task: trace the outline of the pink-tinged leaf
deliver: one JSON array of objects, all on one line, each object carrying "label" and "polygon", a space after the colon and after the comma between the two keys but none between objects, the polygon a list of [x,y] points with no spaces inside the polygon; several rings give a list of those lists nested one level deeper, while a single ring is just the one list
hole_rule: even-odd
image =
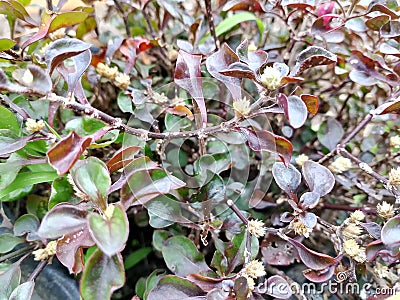
[{"label": "pink-tinged leaf", "polygon": [[368,13],[376,11],[378,11],[384,14],[388,15],[393,19],[398,19],[399,17],[396,13],[396,12],[390,9],[386,6],[382,4],[378,3],[371,2],[367,12]]},{"label": "pink-tinged leaf", "polygon": [[80,230],[66,234],[61,238],[57,242],[56,255],[60,262],[69,269],[69,272],[72,273],[77,274],[81,272],[83,268],[83,255],[82,248],[87,248],[92,247],[95,243],[92,239],[88,230],[87,225]]},{"label": "pink-tinged leaf", "polygon": [[125,164],[126,165],[132,161],[134,157],[142,148],[138,146],[128,146],[130,147],[120,149],[120,150],[116,152],[113,156],[106,164],[107,167],[110,173],[110,174],[115,172],[122,168]]},{"label": "pink-tinged leaf", "polygon": [[261,245],[261,252],[263,257],[263,261],[270,265],[283,266],[287,266],[295,262],[295,258],[299,259],[297,252],[292,245],[278,237],[276,235],[268,234],[266,238],[263,241]]},{"label": "pink-tinged leaf", "polygon": [[395,216],[387,221],[382,228],[381,237],[382,242],[386,245],[390,245],[399,244],[400,242],[400,216]]},{"label": "pink-tinged leaf", "polygon": [[314,213],[306,212],[304,213],[300,213],[298,217],[301,222],[309,228],[311,229],[314,228],[317,223],[317,218],[315,214]]},{"label": "pink-tinged leaf", "polygon": [[86,262],[81,280],[80,289],[82,298],[85,300],[111,299],[112,293],[117,289],[123,286],[125,282],[125,275],[122,257],[120,253],[111,257],[104,254],[101,250],[97,249],[89,258]]},{"label": "pink-tinged leaf", "polygon": [[400,113],[400,101],[390,101],[392,102],[388,102],[381,105],[370,113],[372,113],[375,115],[382,115],[386,114],[391,113],[397,114]]},{"label": "pink-tinged leaf", "polygon": [[381,36],[384,38],[395,38],[399,36],[400,36],[400,21],[398,20],[392,20],[390,21],[381,27],[380,32]]},{"label": "pink-tinged leaf", "polygon": [[300,198],[299,203],[299,207],[300,207],[306,210],[309,209],[314,208],[319,202],[320,198],[320,194],[313,192],[305,192]]},{"label": "pink-tinged leaf", "polygon": [[192,97],[195,101],[200,111],[202,119],[203,126],[205,127],[207,120],[207,113],[202,88],[201,70],[200,66],[202,57],[201,55],[196,55],[190,54],[180,49],[178,56],[174,76],[174,80],[177,85],[188,92]]},{"label": "pink-tinged leaf", "polygon": [[0,156],[4,156],[8,154],[10,154],[25,147],[28,142],[34,139],[33,135],[24,136],[22,137],[18,137],[15,133],[10,130],[6,129],[0,129]]},{"label": "pink-tinged leaf", "polygon": [[[208,292],[217,287],[221,287],[221,282],[225,280],[222,278],[217,278],[206,276],[201,275],[201,274],[194,273],[186,276],[185,278],[189,280],[200,287],[203,291]],[[212,273],[211,276],[213,275]]]},{"label": "pink-tinged leaf", "polygon": [[[118,50],[127,58],[128,62],[125,69],[125,74],[129,74],[131,71],[137,59],[139,53],[151,48],[154,46],[158,46],[158,40],[149,40],[145,37],[135,36],[137,37],[124,39],[119,47],[117,42],[112,48],[107,49],[107,57],[111,58],[114,52]],[[110,51],[108,50],[113,49]]]},{"label": "pink-tinged leaf", "polygon": [[257,79],[255,73],[251,70],[247,64],[239,62],[235,63],[231,64],[228,69],[220,71],[220,74],[232,77],[241,78],[247,78],[253,80]]},{"label": "pink-tinged leaf", "polygon": [[329,33],[338,29],[342,27],[345,23],[343,18],[338,15],[334,14],[327,14],[329,15],[324,15],[320,17],[315,20],[311,27],[311,34],[316,35],[323,35]]},{"label": "pink-tinged leaf", "polygon": [[122,251],[128,238],[129,232],[129,224],[127,216],[122,206],[117,204],[118,205],[114,205],[114,209],[111,217],[107,218],[95,213],[91,213],[88,217],[89,231],[91,236],[98,246],[106,255],[111,256],[118,253]]},{"label": "pink-tinged leaf", "polygon": [[265,151],[277,154],[283,162],[287,165],[289,164],[292,155],[293,147],[291,143],[286,139],[282,137],[265,130],[257,131],[242,127],[238,127],[236,130],[240,132],[244,135],[248,142],[250,148],[255,151]]},{"label": "pink-tinged leaf", "polygon": [[397,262],[400,257],[399,245],[397,244],[389,246],[390,245],[384,245],[381,240],[376,240],[367,245],[366,250],[366,257],[369,262],[374,261],[378,255],[385,261],[390,263],[394,263]]},{"label": "pink-tinged leaf", "polygon": [[308,94],[302,94],[300,97],[301,99],[305,104],[307,108],[308,112],[309,112],[314,115],[318,112],[319,105],[319,101],[317,96],[312,95]]},{"label": "pink-tinged leaf", "polygon": [[334,274],[335,266],[331,266],[323,270],[318,271],[314,270],[310,270],[310,269],[303,271],[303,275],[309,280],[313,282],[324,282],[330,279]]},{"label": "pink-tinged leaf", "polygon": [[261,70],[266,66],[268,58],[268,54],[266,51],[262,50],[256,50],[258,51],[253,51],[248,53],[248,64],[251,70],[252,69],[255,73],[259,73],[260,69]]},{"label": "pink-tinged leaf", "polygon": [[330,2],[323,3],[322,5],[318,7],[317,12],[317,16],[320,17],[324,15],[330,14],[332,13],[335,6],[335,2],[334,1],[330,1]]},{"label": "pink-tinged leaf", "polygon": [[301,174],[292,164],[288,164],[288,166],[281,162],[277,162],[273,164],[272,172],[273,176],[276,182],[280,188],[286,192],[289,196],[294,194],[299,186],[301,182]]},{"label": "pink-tinged leaf", "polygon": [[364,228],[372,237],[376,239],[380,239],[381,237],[381,226],[374,222],[369,222],[367,223],[360,223],[360,226]]},{"label": "pink-tinged leaf", "polygon": [[334,265],[335,261],[336,260],[332,257],[328,255],[321,253],[319,253],[310,249],[309,249],[302,244],[296,240],[290,238],[289,237],[288,242],[293,245],[296,249],[302,262],[309,268],[316,271],[321,271],[329,267]]},{"label": "pink-tinged leaf", "polygon": [[376,16],[366,20],[365,25],[370,29],[374,31],[379,31],[383,25],[387,23],[390,19],[390,16],[385,14],[381,14],[381,15]]},{"label": "pink-tinged leaf", "polygon": [[281,3],[282,6],[288,6],[286,7],[302,10],[310,9],[312,12],[315,8],[315,1],[313,0],[282,0]]},{"label": "pink-tinged leaf", "polygon": [[374,72],[375,70],[375,66],[377,66],[378,62],[365,55],[361,52],[357,50],[353,50],[349,58],[349,62],[350,64],[355,70],[367,73],[369,74]]},{"label": "pink-tinged leaf", "polygon": [[58,29],[78,24],[84,21],[87,17],[88,13],[80,11],[73,11],[69,12],[61,13],[62,14],[44,12],[39,26],[39,31],[31,36],[28,40],[23,43],[21,47],[23,49],[35,42],[43,38],[48,34]]},{"label": "pink-tinged leaf", "polygon": [[316,46],[310,46],[299,54],[297,58],[296,63],[290,74],[293,76],[296,76],[300,74],[304,71],[310,68],[317,66],[327,65],[332,64],[337,62],[337,56],[334,54],[328,51],[323,48]]},{"label": "pink-tinged leaf", "polygon": [[180,277],[172,275],[166,275],[160,279],[156,286],[151,290],[147,297],[147,300],[173,299],[183,299],[198,300],[205,299],[205,292],[197,285],[191,281],[187,279]]},{"label": "pink-tinged leaf", "polygon": [[282,277],[278,275],[274,275],[274,276],[269,277],[262,285],[258,286],[256,292],[263,293],[264,293],[275,298],[282,299],[289,299],[292,295],[292,291],[291,287],[287,281]]},{"label": "pink-tinged leaf", "polygon": [[87,147],[91,144],[92,140],[90,137],[81,137],[72,130],[67,136],[62,139],[48,151],[46,155],[51,166],[53,166],[57,171],[58,175],[64,174],[68,172],[83,153]]},{"label": "pink-tinged leaf", "polygon": [[231,93],[234,100],[241,99],[241,80],[238,78],[223,75],[220,72],[229,68],[230,65],[236,62],[239,62],[239,58],[235,52],[226,44],[224,43],[219,50],[208,57],[206,61],[206,66],[209,73],[215,78],[219,80],[224,83]]},{"label": "pink-tinged leaf", "polygon": [[335,179],[333,175],[330,170],[316,162],[309,160],[304,162],[302,166],[302,172],[305,180],[311,191],[319,194],[321,197],[329,193],[333,188],[335,183]]},{"label": "pink-tinged leaf", "polygon": [[75,88],[74,83],[76,83],[81,76],[79,73],[82,74],[87,67],[87,61],[90,55],[92,54],[88,54],[87,51],[91,45],[80,40],[73,38],[62,38],[50,43],[45,52],[45,59],[47,67],[49,74],[52,74],[53,70],[62,62],[71,57],[75,56],[84,52],[86,53],[74,61],[78,65],[76,68],[76,73],[66,80],[70,85],[71,83],[71,88]]},{"label": "pink-tinged leaf", "polygon": [[53,207],[44,217],[38,230],[38,235],[43,238],[53,239],[58,238],[64,235],[79,232],[87,227],[87,223],[86,219],[87,213],[87,209],[81,206],[68,204],[69,203],[60,203]]}]

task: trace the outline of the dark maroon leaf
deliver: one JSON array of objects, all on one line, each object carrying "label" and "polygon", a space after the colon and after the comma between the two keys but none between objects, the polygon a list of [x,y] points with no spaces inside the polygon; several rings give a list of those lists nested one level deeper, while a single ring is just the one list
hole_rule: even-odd
[{"label": "dark maroon leaf", "polygon": [[224,70],[220,72],[220,74],[233,77],[240,78],[247,78],[252,80],[256,80],[255,73],[249,67],[248,65],[240,62],[236,62],[236,63],[231,64],[227,70]]},{"label": "dark maroon leaf", "polygon": [[180,50],[177,60],[176,65],[174,76],[174,80],[176,84],[188,92],[193,98],[199,107],[202,119],[203,126],[205,127],[207,120],[207,113],[202,89],[201,68],[200,70],[201,59],[201,55],[196,55],[190,54],[184,51]]},{"label": "dark maroon leaf", "polygon": [[284,163],[278,162],[273,164],[272,173],[275,180],[279,187],[286,192],[289,196],[295,193],[301,181],[301,175],[299,171],[291,164],[286,167]]},{"label": "dark maroon leaf", "polygon": [[72,130],[68,135],[62,139],[47,152],[47,156],[50,164],[57,170],[58,175],[66,174],[83,153],[87,147],[91,144],[92,140],[90,137],[81,137]]},{"label": "dark maroon leaf", "polygon": [[221,287],[221,282],[225,279],[221,278],[216,278],[202,275],[194,273],[187,276],[185,278],[189,280],[200,287],[204,291],[208,292],[217,287]]},{"label": "dark maroon leaf", "polygon": [[381,228],[377,223],[373,222],[369,222],[367,223],[360,223],[360,226],[364,228],[370,235],[376,239],[380,239],[381,237]]},{"label": "dark maroon leaf", "polygon": [[387,221],[382,228],[381,235],[381,239],[383,243],[383,244],[388,245],[400,244],[400,216],[395,216]]},{"label": "dark maroon leaf", "polygon": [[318,193],[321,197],[329,193],[333,188],[335,183],[335,179],[333,175],[330,170],[316,162],[309,160],[302,164],[302,172],[305,180],[311,191]]},{"label": "dark maroon leaf", "polygon": [[332,64],[337,62],[337,56],[332,53],[328,51],[323,48],[316,46],[310,46],[299,54],[297,58],[296,63],[290,74],[293,76],[297,76],[306,70],[313,67]]},{"label": "dark maroon leaf", "polygon": [[349,61],[350,64],[355,70],[365,72],[373,72],[377,63],[376,61],[365,55],[361,52],[357,50],[353,50],[350,56]]},{"label": "dark maroon leaf", "polygon": [[293,263],[297,257],[298,258],[297,252],[292,245],[275,235],[268,234],[261,244],[261,251],[263,258],[264,262],[271,265],[283,266],[287,266]]},{"label": "dark maroon leaf", "polygon": [[135,146],[128,146],[130,147],[123,148],[116,152],[113,156],[106,164],[107,167],[110,173],[110,174],[115,172],[127,165],[133,160],[134,155],[138,153],[141,149],[141,147]]},{"label": "dark maroon leaf", "polygon": [[87,217],[87,209],[74,205],[66,203],[59,203],[50,210],[44,217],[38,230],[38,235],[43,238],[47,238],[52,239],[58,238],[66,234],[77,232],[84,230],[87,226],[86,215]]},{"label": "dark maroon leaf", "polygon": [[314,208],[319,202],[320,198],[320,194],[313,192],[306,192],[300,197],[299,204],[300,207],[306,210],[309,209]]},{"label": "dark maroon leaf", "polygon": [[265,12],[267,11],[263,3],[257,0],[231,0],[226,3],[222,9],[224,11],[238,11],[236,10],[243,11],[250,11]]},{"label": "dark maroon leaf", "polygon": [[327,14],[316,19],[312,25],[311,29],[311,33],[314,35],[323,35],[336,30],[340,28],[344,25],[344,19],[338,15],[334,14]]},{"label": "dark maroon leaf", "polygon": [[204,299],[205,292],[198,286],[191,281],[187,279],[172,275],[166,275],[160,279],[156,287],[151,290],[147,297],[147,300],[173,299],[184,299],[199,300]]},{"label": "dark maroon leaf", "polygon": [[241,99],[241,79],[223,75],[220,72],[229,68],[230,65],[236,62],[239,62],[239,58],[235,52],[226,44],[224,43],[219,50],[208,57],[206,61],[206,66],[209,73],[215,78],[219,80],[224,83],[231,93],[234,100]]},{"label": "dark maroon leaf", "polygon": [[372,242],[366,246],[366,256],[367,260],[371,262],[371,261],[375,260],[378,255],[384,260],[390,263],[393,263],[397,261],[400,257],[399,245],[397,244],[391,246],[387,245],[384,245],[381,240],[377,240]]},{"label": "dark maroon leaf", "polygon": [[331,266],[323,270],[318,271],[314,270],[310,270],[303,271],[303,275],[309,280],[313,282],[324,282],[328,280],[333,276],[335,268],[335,266]]},{"label": "dark maroon leaf", "polygon": [[265,130],[257,131],[242,127],[238,127],[236,130],[240,132],[244,135],[248,142],[250,148],[255,151],[265,151],[278,154],[280,158],[286,165],[289,164],[293,149],[292,144],[286,139],[282,137]]},{"label": "dark maroon leaf", "polygon": [[298,9],[303,10],[309,9],[314,10],[315,8],[315,1],[313,0],[282,0],[281,3],[282,6],[286,6],[290,8]]},{"label": "dark maroon leaf", "polygon": [[390,21],[381,27],[380,32],[382,37],[387,38],[392,38],[400,36],[400,21],[398,20],[392,20]]},{"label": "dark maroon leaf", "polygon": [[299,242],[291,238],[288,238],[288,242],[294,246],[298,252],[300,258],[303,263],[309,268],[313,270],[320,271],[324,270],[329,267],[334,265],[335,261],[336,260],[332,257],[322,253],[319,253],[315,251],[309,249]]},{"label": "dark maroon leaf", "polygon": [[[89,49],[91,45],[80,40],[73,38],[65,38],[54,41],[48,47],[45,52],[45,59],[47,66],[47,70],[51,75],[56,66],[68,58],[75,56]],[[81,66],[77,67],[77,72],[84,67],[85,63],[79,61],[81,59],[78,59],[78,62]],[[77,81],[75,76],[74,81],[71,77],[71,84]],[[88,54],[81,57],[84,60],[86,60]]]},{"label": "dark maroon leaf", "polygon": [[388,102],[381,105],[377,108],[370,113],[373,113],[375,115],[382,115],[390,113],[400,113],[400,101],[390,101],[392,102]]}]

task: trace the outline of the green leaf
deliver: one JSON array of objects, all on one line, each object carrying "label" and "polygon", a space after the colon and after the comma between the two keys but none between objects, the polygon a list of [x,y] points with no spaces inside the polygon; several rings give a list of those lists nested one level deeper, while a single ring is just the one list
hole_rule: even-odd
[{"label": "green leaf", "polygon": [[105,164],[99,159],[95,157],[90,157],[84,160],[78,161],[75,165],[71,170],[71,175],[77,187],[84,193],[95,203],[103,210],[105,210],[107,206],[106,203],[107,197],[107,193],[111,185],[111,181],[109,173],[107,168]]},{"label": "green leaf", "polygon": [[18,174],[15,180],[8,186],[4,189],[0,191],[0,200],[5,202],[7,201],[11,201],[9,195],[10,193],[22,188],[32,185],[40,183],[53,181],[58,175],[54,172],[24,172]]},{"label": "green leaf", "polygon": [[23,215],[17,219],[14,225],[13,231],[15,236],[21,236],[27,233],[27,238],[26,236],[27,241],[32,241],[37,240],[39,239],[36,233],[38,229],[40,224],[39,219],[34,215],[30,214],[27,214]]},{"label": "green leaf", "polygon": [[117,103],[121,111],[125,113],[126,112],[133,113],[132,102],[131,98],[124,92],[120,92],[118,95],[117,99]]},{"label": "green leaf", "polygon": [[5,38],[1,38],[0,41],[0,51],[3,51],[11,49],[16,43],[16,42],[10,39]]},{"label": "green leaf", "polygon": [[24,241],[22,238],[16,237],[13,234],[9,233],[5,233],[0,235],[0,253],[6,253],[10,251],[17,245],[23,242]]},{"label": "green leaf", "polygon": [[48,209],[52,209],[56,204],[63,202],[71,202],[74,193],[73,189],[71,185],[65,177],[59,177],[54,180],[51,187],[51,193],[49,198]]},{"label": "green leaf", "polygon": [[14,289],[15,290],[19,284],[21,276],[20,261],[19,261],[12,264],[10,268],[4,272],[0,274],[0,281],[1,285],[0,292],[0,299],[3,300],[8,300]]},{"label": "green leaf", "polygon": [[99,120],[88,117],[79,117],[73,119],[66,124],[65,129],[67,132],[71,131],[75,131],[78,135],[83,136],[91,135],[92,134],[96,132],[105,126],[105,124]]},{"label": "green leaf", "polygon": [[23,165],[22,160],[23,158],[19,156],[15,153],[13,153],[8,160],[4,163],[0,163],[0,190],[5,188],[10,184],[13,182]]},{"label": "green leaf", "polygon": [[[261,37],[264,32],[265,28],[263,23],[261,19],[257,18],[253,13],[247,12],[242,12],[233,15],[225,19],[215,27],[217,37],[231,30],[232,29],[237,25],[247,21],[256,21]],[[209,33],[203,37],[200,41],[200,45],[202,43],[211,35]]]},{"label": "green leaf", "polygon": [[145,247],[134,251],[127,256],[124,261],[124,266],[126,270],[127,270],[133,267],[148,256],[152,251],[152,248],[150,247]]},{"label": "green leaf", "polygon": [[110,299],[113,291],[123,286],[125,279],[123,264],[121,255],[119,254],[110,257],[106,255],[99,249],[93,253],[85,264],[80,286],[81,292],[81,296],[86,300]]},{"label": "green leaf", "polygon": [[164,244],[162,249],[162,253],[165,261],[169,269],[177,275],[180,276],[186,276],[190,274],[197,273],[210,270],[205,261],[203,255],[197,249],[197,248],[191,240],[184,236],[175,236],[168,239]]},{"label": "green leaf", "polygon": [[93,213],[89,215],[88,219],[89,223],[89,230],[91,235],[93,239],[97,245],[106,255],[111,256],[121,251],[125,244],[128,238],[129,232],[129,225],[127,217],[124,209],[119,205],[111,205],[107,208],[106,215],[112,209],[112,215],[110,218],[104,217],[98,214]]},{"label": "green leaf", "polygon": [[21,284],[15,289],[14,290],[10,296],[9,300],[27,300],[31,299],[32,294],[34,289],[35,283],[34,281],[28,281],[26,282]]}]

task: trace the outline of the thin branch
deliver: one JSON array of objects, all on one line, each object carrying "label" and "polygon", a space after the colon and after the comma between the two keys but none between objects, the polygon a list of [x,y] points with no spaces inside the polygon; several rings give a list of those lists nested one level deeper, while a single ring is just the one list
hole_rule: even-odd
[{"label": "thin branch", "polygon": [[48,260],[43,260],[38,264],[33,272],[32,272],[27,281],[34,281],[40,273],[45,267],[48,263]]},{"label": "thin branch", "polygon": [[129,27],[129,25],[126,13],[125,12],[122,7],[118,1],[119,0],[114,0],[115,5],[117,9],[121,14],[123,19],[124,24],[127,37],[129,38],[131,35]]},{"label": "thin branch", "polygon": [[15,258],[29,252],[35,248],[35,245],[31,245],[26,247],[25,247],[12,252],[0,257],[0,263],[1,263],[7,260]]},{"label": "thin branch", "polygon": [[53,11],[53,9],[52,0],[46,0],[46,5],[48,10]]},{"label": "thin branch", "polygon": [[214,19],[212,13],[212,9],[211,0],[205,0],[206,14],[207,19],[210,31],[211,34],[214,40],[215,46],[218,51],[219,48],[219,41],[217,37],[215,28]]}]

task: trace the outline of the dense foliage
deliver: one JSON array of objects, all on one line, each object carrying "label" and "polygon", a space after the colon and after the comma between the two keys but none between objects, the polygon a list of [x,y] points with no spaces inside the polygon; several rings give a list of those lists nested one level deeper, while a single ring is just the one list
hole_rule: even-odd
[{"label": "dense foliage", "polygon": [[[242,0],[194,1],[158,0],[95,2],[87,0],[80,4],[62,0],[56,5],[49,0],[46,7],[31,5],[29,0],[0,0],[0,14],[3,26],[0,30],[0,211],[2,219],[0,231],[0,299],[30,299],[42,270],[57,259],[78,283],[83,300],[100,299],[278,299],[324,297],[328,299],[365,299],[400,299],[391,295],[400,288],[400,214],[399,122],[400,104],[400,7],[396,0],[361,1],[279,0]],[[33,271],[21,277],[21,267],[31,259],[39,261]],[[322,283],[335,283],[337,290],[327,289]],[[348,288],[351,283],[352,292],[338,292],[338,288]],[[303,291],[305,282],[315,290]]]}]

